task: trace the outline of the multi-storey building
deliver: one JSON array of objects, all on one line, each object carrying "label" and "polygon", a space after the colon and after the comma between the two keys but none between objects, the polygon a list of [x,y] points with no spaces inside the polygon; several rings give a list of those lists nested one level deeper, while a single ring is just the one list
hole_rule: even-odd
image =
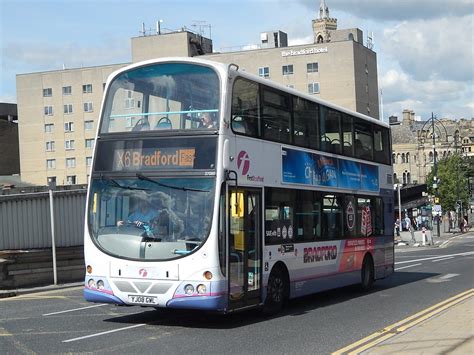
[{"label": "multi-storey building", "polygon": [[[436,162],[455,153],[459,153],[466,157],[474,156],[474,119],[465,119],[457,120],[428,118],[422,121],[415,120],[415,113],[410,110],[403,110],[403,119],[400,123],[396,117],[391,117],[392,145],[392,158],[394,170],[394,181],[405,185],[431,183],[426,181],[426,178],[433,168],[436,155]],[[434,131],[434,141],[433,138],[433,129]]]},{"label": "multi-storey building", "polygon": [[[279,31],[263,32],[260,36],[260,44],[254,49],[215,53],[210,39],[184,29],[166,33],[157,28],[156,34],[132,38],[131,45],[132,62],[167,56],[201,56],[208,59],[225,63],[234,63],[243,69],[300,91],[307,92],[344,107],[379,119],[379,114],[376,52],[364,44],[362,31],[358,29],[337,30],[337,19],[329,17],[329,11],[324,0],[322,0],[318,18],[312,21],[314,42],[302,45],[289,46],[286,33]],[[22,180],[42,185],[54,180],[58,185],[86,183],[92,160],[93,143],[105,81],[111,72],[129,63],[24,74],[17,75],[17,101],[18,105],[21,170]]]}]

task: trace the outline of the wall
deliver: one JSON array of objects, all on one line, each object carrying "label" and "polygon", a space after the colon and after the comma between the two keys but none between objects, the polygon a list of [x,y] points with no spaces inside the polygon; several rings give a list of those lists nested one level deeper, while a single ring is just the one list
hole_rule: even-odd
[{"label": "wall", "polygon": [[11,175],[20,173],[19,147],[18,132],[18,124],[4,120],[0,120],[0,175]]}]

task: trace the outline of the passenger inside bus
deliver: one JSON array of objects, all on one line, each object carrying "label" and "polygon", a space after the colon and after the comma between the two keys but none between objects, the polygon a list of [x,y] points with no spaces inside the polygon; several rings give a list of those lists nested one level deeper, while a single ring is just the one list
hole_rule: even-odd
[{"label": "passenger inside bus", "polygon": [[209,129],[216,128],[216,124],[211,116],[212,115],[208,112],[203,112],[200,118],[201,122],[200,124],[200,128],[207,128]]}]

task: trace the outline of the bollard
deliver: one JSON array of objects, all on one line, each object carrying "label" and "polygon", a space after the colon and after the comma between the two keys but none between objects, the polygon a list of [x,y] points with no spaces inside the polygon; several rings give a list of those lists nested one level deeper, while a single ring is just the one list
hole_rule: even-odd
[{"label": "bollard", "polygon": [[426,231],[425,227],[422,227],[422,244],[423,246],[427,245],[425,244],[426,236]]}]

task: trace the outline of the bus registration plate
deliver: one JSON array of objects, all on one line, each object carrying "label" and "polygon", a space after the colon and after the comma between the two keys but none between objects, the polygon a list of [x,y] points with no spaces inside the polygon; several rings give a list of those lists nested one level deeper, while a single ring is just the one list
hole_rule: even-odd
[{"label": "bus registration plate", "polygon": [[157,297],[153,296],[135,295],[128,295],[128,299],[130,303],[139,304],[147,304],[154,305],[158,304]]}]

